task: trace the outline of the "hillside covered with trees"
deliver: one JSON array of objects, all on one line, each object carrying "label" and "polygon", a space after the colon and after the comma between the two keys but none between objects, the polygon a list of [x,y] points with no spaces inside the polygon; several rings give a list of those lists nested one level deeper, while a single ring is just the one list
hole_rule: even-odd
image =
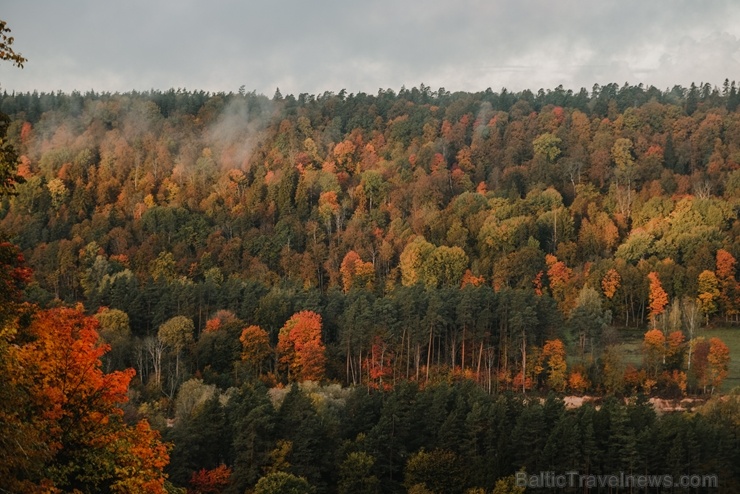
[{"label": "hillside covered with trees", "polygon": [[[508,492],[515,472],[559,471],[717,474],[723,486],[737,486],[740,445],[738,394],[710,401],[695,414],[656,415],[645,398],[718,395],[734,357],[722,339],[702,335],[707,326],[736,326],[740,321],[740,289],[736,259],[740,256],[740,95],[734,81],[719,88],[706,84],[663,91],[650,87],[611,84],[580,90],[452,92],[424,87],[376,93],[266,96],[244,91],[217,94],[179,90],[125,93],[2,94],[0,111],[9,116],[4,141],[18,153],[18,184],[0,202],[0,229],[6,237],[3,279],[23,289],[8,320],[42,342],[49,327],[90,327],[110,351],[86,355],[103,376],[115,376],[126,397],[109,397],[123,407],[117,434],[130,434],[170,457],[167,488],[187,487],[193,492],[285,492],[292,483],[297,492],[466,492]],[[604,403],[570,409],[558,397],[567,394],[600,396]],[[636,333],[641,341],[639,362],[625,358],[620,345]],[[173,445],[168,454],[149,424]]]}]

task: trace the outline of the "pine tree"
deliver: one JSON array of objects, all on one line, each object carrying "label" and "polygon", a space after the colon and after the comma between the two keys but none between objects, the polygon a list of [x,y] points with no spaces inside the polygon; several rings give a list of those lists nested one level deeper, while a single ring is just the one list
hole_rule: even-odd
[{"label": "pine tree", "polygon": [[277,414],[264,388],[245,385],[238,393],[229,400],[229,419],[234,425],[233,445],[234,457],[234,469],[231,486],[228,492],[234,494],[241,494],[249,487],[254,486],[263,474],[270,461],[269,453],[273,450],[277,437],[276,429],[277,419]]},{"label": "pine tree", "polygon": [[515,470],[523,469],[528,472],[536,472],[542,470],[541,460],[542,450],[545,444],[547,437],[547,426],[545,420],[542,406],[535,402],[526,404],[516,421],[516,424],[511,432],[511,439],[514,450],[514,456],[515,462],[513,466]]},{"label": "pine tree", "polygon": [[559,418],[552,428],[545,445],[543,449],[543,466],[546,471],[566,472],[569,471],[578,471],[582,461],[581,450],[581,437],[575,415],[571,413],[563,413]]},{"label": "pine tree", "polygon": [[635,432],[630,422],[626,406],[619,404],[609,409],[610,417],[608,464],[615,471],[622,471],[626,473],[634,473],[637,466],[638,455]]},{"label": "pine tree", "polygon": [[177,485],[185,485],[196,471],[202,469],[212,470],[222,464],[232,462],[232,454],[228,446],[233,435],[233,431],[226,420],[225,411],[219,401],[219,395],[214,395],[202,405],[192,418],[179,421],[168,437],[175,445],[171,457],[171,463],[168,471],[173,482]]},{"label": "pine tree", "polygon": [[601,471],[600,465],[601,465],[602,450],[598,448],[593,422],[594,410],[591,405],[584,405],[579,411],[578,422],[580,430],[581,442],[581,462],[578,469],[585,474],[595,474]]},{"label": "pine tree", "polygon": [[330,431],[325,418],[319,416],[309,397],[294,384],[284,399],[278,412],[276,429],[283,439],[292,442],[292,450],[289,456],[290,468],[291,473],[307,479],[311,485],[322,491],[326,486],[335,483],[334,459],[336,451],[336,438]]},{"label": "pine tree", "polygon": [[491,473],[492,469],[486,456],[486,437],[491,428],[489,419],[490,405],[487,397],[484,399],[477,399],[473,402],[469,414],[465,417],[464,432],[461,438],[460,453],[467,460],[470,473],[470,480],[472,485],[490,485],[495,478]]}]

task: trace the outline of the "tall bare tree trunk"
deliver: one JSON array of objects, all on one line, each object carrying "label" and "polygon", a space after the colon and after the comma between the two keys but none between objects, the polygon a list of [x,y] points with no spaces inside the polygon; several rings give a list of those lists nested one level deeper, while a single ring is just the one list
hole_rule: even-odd
[{"label": "tall bare tree trunk", "polygon": [[464,325],[463,328],[462,343],[461,352],[461,366],[464,373],[465,367],[465,349],[466,329],[466,325]]},{"label": "tall bare tree trunk", "polygon": [[350,343],[348,338],[347,346],[346,365],[346,374],[347,384],[351,383],[350,382],[350,362],[351,358],[350,353]]},{"label": "tall bare tree trunk", "polygon": [[420,370],[419,365],[420,367],[420,345],[418,342],[416,345],[415,366],[416,379],[417,383],[419,379],[419,374]]},{"label": "tall bare tree trunk", "polygon": [[484,344],[483,340],[481,340],[478,359],[477,368],[477,373],[476,371],[478,381],[480,382],[481,364],[482,364],[483,354]]},{"label": "tall bare tree trunk", "polygon": [[433,346],[433,328],[430,324],[430,332],[428,348],[427,356],[426,377],[426,382],[428,382],[429,378],[429,370],[431,363],[432,352]]},{"label": "tall bare tree trunk", "polygon": [[522,392],[526,394],[526,332],[523,328],[522,333],[522,344],[521,348],[522,358]]}]

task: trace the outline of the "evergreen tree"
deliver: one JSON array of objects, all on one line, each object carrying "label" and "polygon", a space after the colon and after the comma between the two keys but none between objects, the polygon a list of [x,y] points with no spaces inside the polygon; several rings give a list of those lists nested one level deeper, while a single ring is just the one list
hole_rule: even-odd
[{"label": "evergreen tree", "polygon": [[183,420],[175,426],[167,438],[175,444],[168,469],[171,480],[177,485],[186,485],[195,471],[202,469],[212,470],[222,464],[230,464],[232,460],[231,449],[223,446],[229,444],[233,432],[226,419],[225,411],[219,401],[219,397],[215,395],[204,403],[198,411],[188,420]]},{"label": "evergreen tree", "polygon": [[330,429],[325,417],[320,417],[310,399],[301,391],[297,385],[293,385],[281,404],[277,417],[276,430],[282,438],[292,443],[292,448],[288,460],[290,464],[290,471],[297,476],[306,478],[312,486],[322,490],[336,482],[334,469],[336,449],[337,448],[335,430]]},{"label": "evergreen tree", "polygon": [[270,461],[269,453],[273,450],[277,437],[276,428],[277,414],[264,388],[244,385],[236,395],[231,398],[229,408],[229,419],[234,425],[233,443],[234,459],[234,469],[228,493],[241,494],[249,487],[254,486],[263,474]]},{"label": "evergreen tree", "polygon": [[513,449],[515,470],[523,469],[528,472],[537,472],[543,470],[542,453],[548,434],[542,406],[536,402],[530,402],[525,405],[521,413],[517,418],[516,423],[511,433],[511,438]]}]

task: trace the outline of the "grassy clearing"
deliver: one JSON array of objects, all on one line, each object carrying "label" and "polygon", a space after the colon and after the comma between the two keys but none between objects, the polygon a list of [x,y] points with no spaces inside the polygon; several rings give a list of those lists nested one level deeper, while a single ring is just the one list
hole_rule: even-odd
[{"label": "grassy clearing", "polygon": [[727,392],[736,387],[740,387],[740,328],[711,328],[707,329],[700,329],[697,334],[707,338],[716,337],[720,338],[730,348],[730,361],[728,378],[724,382],[721,388],[722,393]]},{"label": "grassy clearing", "polygon": [[[704,329],[702,326],[697,332],[696,337],[702,336],[706,338],[717,337],[724,341],[729,348],[731,357],[728,377],[724,382],[721,388],[721,392],[725,393],[736,387],[740,387],[740,328],[731,328],[725,327]],[[625,362],[639,367],[642,363],[642,357],[641,348],[644,335],[644,330],[622,329],[618,331],[622,337],[621,351]]]},{"label": "grassy clearing", "polygon": [[642,343],[645,331],[641,330],[619,328],[618,332],[622,339],[621,350],[625,363],[639,368],[642,364]]}]

